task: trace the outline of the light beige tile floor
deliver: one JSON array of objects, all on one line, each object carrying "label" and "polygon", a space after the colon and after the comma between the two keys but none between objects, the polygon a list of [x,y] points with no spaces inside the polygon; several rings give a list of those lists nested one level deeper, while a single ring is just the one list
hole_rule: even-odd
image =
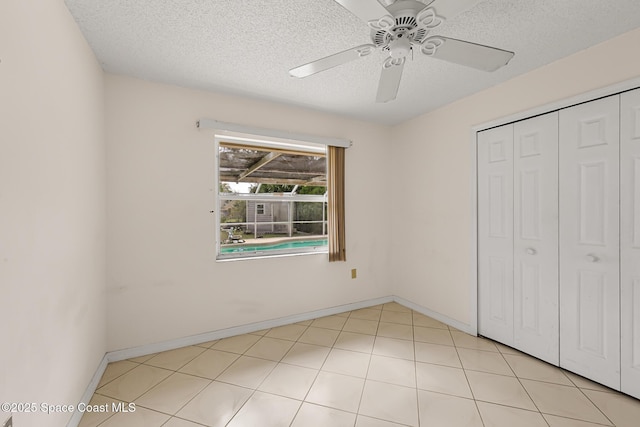
[{"label": "light beige tile floor", "polygon": [[592,427],[599,426],[636,427],[640,425],[640,401],[619,393],[487,339],[473,337],[395,303],[391,303],[345,313],[109,364],[91,403],[96,406],[135,402],[135,413],[85,413],[80,426],[159,427],[235,426],[354,427],[434,426],[439,427]]}]

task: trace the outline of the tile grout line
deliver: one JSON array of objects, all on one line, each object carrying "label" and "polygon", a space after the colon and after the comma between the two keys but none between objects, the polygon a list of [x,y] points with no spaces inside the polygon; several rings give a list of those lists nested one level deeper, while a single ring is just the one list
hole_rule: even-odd
[{"label": "tile grout line", "polygon": [[[611,424],[611,426],[615,427],[615,423],[601,410],[599,406],[588,397],[581,387],[580,387],[568,376],[566,371],[558,366],[553,365],[548,363],[549,362],[541,361],[547,365],[556,367],[560,369],[565,378],[567,378],[574,388],[581,392],[582,394]],[[588,422],[599,425],[605,425],[592,421],[587,421],[575,418],[567,417],[559,415],[548,413],[544,413],[538,409],[541,414],[543,414],[569,419],[579,421]],[[557,387],[572,387],[564,384],[560,384],[549,381],[545,381],[533,379],[526,379],[529,381],[539,382],[547,384],[551,384]],[[524,386],[520,380],[520,377],[516,375],[516,376],[524,388]],[[528,354],[524,353],[528,357],[535,357]],[[548,425],[549,423],[545,417],[543,416]],[[525,387],[525,391],[529,394],[527,389]],[[504,354],[501,352],[505,360]],[[534,402],[534,405],[538,406]]]},{"label": "tile grout line", "polygon": [[522,388],[525,392],[544,421],[549,427],[550,425],[547,419],[543,415],[540,409],[522,382],[520,378],[516,373],[507,360],[502,352],[501,352],[499,347],[497,347],[499,353],[502,359],[507,365]]},{"label": "tile grout line", "polygon": [[[298,341],[301,336],[307,331],[311,324],[307,325],[304,325],[304,329],[294,341],[294,343],[289,349],[275,364],[264,377],[256,386],[247,400],[243,404],[235,413],[229,420],[225,425],[229,425],[245,406],[257,393],[259,388],[273,372],[277,367],[280,363],[280,362],[289,352]],[[276,338],[274,337],[267,337],[267,334],[273,330],[290,325],[284,325],[274,328],[270,328],[270,330],[244,352],[243,356],[254,346],[263,338]],[[300,401],[298,408],[292,419],[290,425],[294,421],[304,401]],[[291,325],[300,324],[298,323],[294,323]],[[267,358],[262,360],[268,360]],[[272,392],[267,394],[273,394]],[[284,397],[290,399],[292,398],[286,397]],[[291,400],[297,400],[296,398]],[[253,357],[251,356],[245,356],[248,357]]]},{"label": "tile grout line", "polygon": [[478,405],[478,402],[468,379],[467,372],[461,359],[459,354],[458,347],[456,344],[453,334],[450,328],[448,329],[452,342],[453,342],[455,351],[461,366],[470,391],[478,414],[480,418],[482,425],[486,427],[486,425],[481,412]]},{"label": "tile grout line", "polygon": [[194,424],[198,426],[205,427],[210,427],[205,424],[204,424],[190,420],[176,416],[171,416],[171,418],[164,423],[163,423],[161,427],[163,427],[165,426],[175,418],[176,419],[181,420]]},{"label": "tile grout line", "polygon": [[[225,426],[232,422],[235,417],[255,394],[258,388],[262,383],[273,371],[277,365],[277,363],[269,372],[261,382],[254,388],[244,387],[236,384],[228,383],[224,381],[217,381],[221,383],[232,385],[238,387],[242,387],[252,391],[248,397],[245,401],[225,424]],[[232,366],[243,356],[245,356],[246,352],[250,350],[255,344],[265,337],[268,332],[276,328],[269,328],[265,334],[256,336],[260,337],[257,341],[252,344],[241,353],[239,353],[239,357],[237,358],[218,374],[215,379],[211,380],[213,384],[218,378],[222,375]],[[189,403],[198,396],[196,394],[189,402]],[[246,334],[249,335],[254,335],[256,334]],[[232,338],[231,336],[227,338]],[[222,341],[221,339],[217,341]],[[237,352],[233,354],[238,354]],[[249,355],[245,357],[250,357]],[[265,358],[261,360],[266,360]]]},{"label": "tile grout line", "polygon": [[[143,364],[144,363],[132,362],[131,360],[131,363],[135,363],[138,365],[126,371],[117,376],[103,384],[99,385],[94,393],[94,394],[98,392],[99,389],[103,387],[121,377],[139,366]],[[105,371],[106,373],[106,368]]]},{"label": "tile grout line", "polygon": [[418,421],[418,425],[421,426],[420,402],[419,388],[418,383],[418,364],[416,351],[415,328],[414,315],[415,311],[411,309],[412,336],[413,338],[412,342],[413,350],[414,368],[414,372],[416,388],[416,400]]},{"label": "tile grout line", "polygon": [[374,340],[369,354],[369,360],[365,374],[363,382],[363,386],[357,408],[356,413],[356,419],[354,425],[357,423],[358,416],[360,415],[360,409],[361,407],[368,376],[371,365],[371,360],[373,356],[373,353],[378,335],[378,331],[380,327],[380,324],[382,316],[383,306],[380,310],[380,317],[379,315],[376,328],[376,332],[374,336]]},{"label": "tile grout line", "polygon": [[[615,427],[615,424],[604,412],[582,389],[576,385],[576,387],[585,398],[608,420],[608,421],[612,424],[610,425]],[[595,391],[597,390],[592,390]]]},{"label": "tile grout line", "polygon": [[[210,348],[204,348],[204,350],[196,355],[191,359],[175,370],[173,374],[170,375],[162,381],[149,389],[142,396],[161,384],[163,382],[167,380],[177,373],[207,380],[209,383],[204,387],[190,399],[186,402],[173,414],[167,414],[163,412],[143,406],[141,407],[160,413],[165,414],[170,416],[169,420],[166,421],[163,425],[167,423],[174,417],[179,418],[175,416],[180,411],[193,400],[208,387],[212,384],[214,380],[184,373],[178,371],[206,352]],[[154,359],[152,357],[147,360],[148,361]],[[149,366],[154,366],[152,365],[146,365]],[[191,422],[191,420],[186,420]]]},{"label": "tile grout line", "polygon": [[[322,363],[318,369],[313,381],[310,386],[302,400],[300,405],[297,410],[289,425],[291,427],[299,413],[304,403],[307,402],[313,404],[315,404],[307,401],[307,398],[311,390],[315,384],[319,375],[322,370],[322,368],[326,362],[334,347],[333,346],[337,340],[344,326],[344,324],[339,331],[338,335],[331,346],[331,347],[325,346],[331,349],[327,353]],[[312,326],[313,322],[311,322],[305,331]],[[300,336],[296,342],[297,344],[299,339],[304,333],[300,335]],[[288,353],[293,349],[293,345]],[[326,328],[322,328],[330,330],[332,329]],[[285,354],[281,360],[287,355]],[[315,344],[308,344],[311,345],[317,345]],[[331,409],[337,409],[336,407]],[[346,320],[345,323],[346,325]],[[301,343],[304,344],[306,343]],[[319,405],[322,406],[324,405]]]},{"label": "tile grout line", "polygon": [[[549,381],[527,378],[522,378],[517,375],[507,360],[504,353],[498,348],[498,351],[509,367],[533,403],[537,410],[532,412],[536,412],[540,414],[547,425],[551,425],[544,415],[548,415],[570,420],[585,422],[605,426],[605,425],[593,421],[589,421],[541,411],[538,406],[532,398],[529,392],[521,381],[523,379],[537,383],[549,384],[555,387],[572,387],[577,389],[584,393],[580,387],[571,380],[561,368],[563,375],[570,381],[572,385],[561,384]],[[489,403],[511,408],[525,410],[525,409],[513,406],[491,402],[487,402]],[[523,354],[528,358],[532,358],[539,360],[533,356],[525,353]],[[615,425],[607,416],[603,414],[611,424],[611,426],[615,427]],[[602,412],[598,406],[589,399],[589,400],[596,408]],[[543,361],[546,365],[555,366]],[[477,371],[471,370],[475,372],[485,372],[483,371]],[[495,374],[496,375],[506,376],[507,375]]]},{"label": "tile grout line", "polygon": [[[177,413],[178,413],[183,409],[201,393],[214,382],[214,380],[206,379],[210,382],[204,387],[190,399],[186,402],[173,414],[171,415],[172,419],[174,417],[179,418],[181,417],[177,417]],[[186,420],[190,422],[195,422],[191,420]],[[167,421],[168,423],[171,419],[171,418]],[[195,424],[199,424],[201,423],[197,423]],[[189,374],[184,374],[187,375]],[[196,377],[199,378],[201,377]]]}]

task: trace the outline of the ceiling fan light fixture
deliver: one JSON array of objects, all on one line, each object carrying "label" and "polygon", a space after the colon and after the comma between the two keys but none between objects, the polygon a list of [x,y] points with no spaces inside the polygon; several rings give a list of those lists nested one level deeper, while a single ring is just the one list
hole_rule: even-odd
[{"label": "ceiling fan light fixture", "polygon": [[407,38],[401,35],[397,35],[399,36],[393,40],[389,44],[390,56],[393,58],[404,58],[410,53],[411,49],[411,41]]}]

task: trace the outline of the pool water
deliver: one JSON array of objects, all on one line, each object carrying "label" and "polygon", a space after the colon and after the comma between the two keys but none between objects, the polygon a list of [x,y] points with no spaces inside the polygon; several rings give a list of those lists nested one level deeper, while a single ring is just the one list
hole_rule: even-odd
[{"label": "pool water", "polygon": [[227,247],[221,247],[221,254],[243,252],[254,252],[275,250],[284,249],[302,248],[309,247],[327,246],[327,239],[318,239],[314,240],[299,240],[263,245],[250,245]]}]

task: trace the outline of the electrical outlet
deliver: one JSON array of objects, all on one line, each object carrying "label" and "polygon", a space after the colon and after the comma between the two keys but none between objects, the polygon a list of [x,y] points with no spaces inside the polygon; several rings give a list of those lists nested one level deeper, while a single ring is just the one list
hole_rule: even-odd
[{"label": "electrical outlet", "polygon": [[13,427],[12,418],[12,416],[11,416],[4,422],[3,427]]},{"label": "electrical outlet", "polygon": [[352,269],[351,272],[351,277],[352,279],[356,279],[357,275],[357,271],[356,269]]}]

